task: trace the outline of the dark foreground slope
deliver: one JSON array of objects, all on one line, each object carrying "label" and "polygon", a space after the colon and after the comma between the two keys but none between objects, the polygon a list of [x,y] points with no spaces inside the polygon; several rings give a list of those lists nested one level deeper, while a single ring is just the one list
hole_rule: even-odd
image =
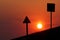
[{"label": "dark foreground slope", "polygon": [[[52,29],[51,29],[40,32],[29,35],[28,36],[28,40],[60,40],[60,26]],[[26,40],[27,36],[22,36],[24,37],[21,37],[13,39],[11,40]]]}]

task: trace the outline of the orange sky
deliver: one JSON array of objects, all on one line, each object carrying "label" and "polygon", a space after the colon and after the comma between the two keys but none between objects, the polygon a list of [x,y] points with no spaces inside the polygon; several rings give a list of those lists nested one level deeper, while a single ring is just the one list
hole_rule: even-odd
[{"label": "orange sky", "polygon": [[60,24],[60,16],[59,18],[60,14],[60,13],[59,9],[60,10],[59,6],[60,8],[59,3],[60,1],[58,0],[52,0],[54,1],[50,0],[0,0],[0,33],[1,37],[0,38],[1,40],[6,39],[7,40],[8,39],[17,37],[25,35],[25,24],[22,23],[26,15],[27,16],[28,16],[31,21],[31,24],[29,24],[29,34],[40,31],[42,31],[36,28],[36,24],[40,22],[45,26],[43,26],[44,28],[42,29],[48,29],[49,27],[49,22],[50,20],[49,17],[50,19],[49,15],[50,15],[48,11],[47,13],[47,8],[46,8],[48,1],[49,3],[52,2],[56,4],[56,9],[54,13],[53,11],[53,28],[55,26],[59,26]]}]

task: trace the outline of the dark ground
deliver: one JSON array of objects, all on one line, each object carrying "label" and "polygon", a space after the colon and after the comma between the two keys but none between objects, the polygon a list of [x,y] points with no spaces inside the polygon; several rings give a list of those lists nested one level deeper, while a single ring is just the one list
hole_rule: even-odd
[{"label": "dark ground", "polygon": [[[29,37],[25,36],[13,39],[12,40],[60,40],[60,26],[58,26],[58,27],[50,29],[40,32],[34,33],[27,36]],[[27,38],[28,38],[29,39],[27,39]]]}]

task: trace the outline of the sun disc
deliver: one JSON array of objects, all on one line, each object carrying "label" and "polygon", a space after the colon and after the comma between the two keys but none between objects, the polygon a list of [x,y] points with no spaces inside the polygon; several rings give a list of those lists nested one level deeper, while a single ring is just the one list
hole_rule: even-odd
[{"label": "sun disc", "polygon": [[42,29],[42,24],[37,24],[37,28],[39,29]]}]

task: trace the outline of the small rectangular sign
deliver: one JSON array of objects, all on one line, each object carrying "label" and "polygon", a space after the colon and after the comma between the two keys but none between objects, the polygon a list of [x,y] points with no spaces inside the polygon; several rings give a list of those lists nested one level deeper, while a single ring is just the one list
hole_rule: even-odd
[{"label": "small rectangular sign", "polygon": [[53,3],[47,3],[47,11],[50,12],[55,12],[55,4]]}]

